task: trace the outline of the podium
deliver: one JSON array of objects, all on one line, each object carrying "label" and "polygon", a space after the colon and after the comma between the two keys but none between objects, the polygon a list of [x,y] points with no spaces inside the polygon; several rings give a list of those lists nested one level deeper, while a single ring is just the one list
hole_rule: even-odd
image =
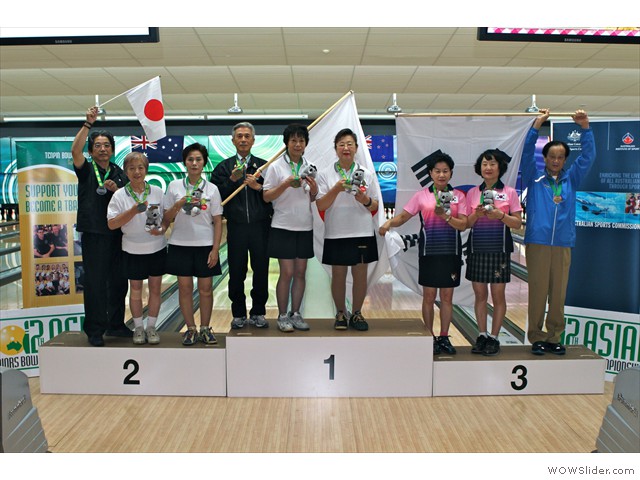
[{"label": "podium", "polygon": [[452,356],[442,355],[437,356],[434,361],[433,384],[433,396],[513,395],[552,394],[602,394],[604,390],[604,377],[606,360],[581,345],[568,345],[566,355],[558,356],[551,354],[536,356],[532,354],[530,346],[507,346],[501,348],[499,355],[488,357],[471,353],[471,347],[457,347],[457,354]]},{"label": "podium", "polygon": [[[160,333],[161,341],[160,345],[133,345],[130,338],[105,337],[106,346],[102,347],[91,346],[83,332],[64,332],[40,346],[40,388],[42,393],[138,395],[209,396],[226,396],[226,378],[225,335],[215,335],[219,343],[211,346],[200,343],[187,347],[182,345],[180,333]],[[193,374],[196,369],[199,375]]]},{"label": "podium", "polygon": [[[250,326],[224,334],[217,334],[218,344],[210,347],[201,343],[187,347],[182,345],[180,333],[161,333],[160,345],[133,346],[131,339],[107,337],[105,347],[90,346],[83,332],[65,332],[40,346],[40,387],[43,394],[90,394],[259,397],[409,397],[554,394],[603,394],[606,360],[581,345],[569,345],[565,356],[531,354],[530,346],[503,346],[499,355],[491,357],[471,354],[471,347],[457,347],[457,355],[433,355],[433,340],[419,319],[368,319],[370,328],[366,333],[353,330],[335,331],[332,319],[308,319],[310,331],[279,332],[274,321],[269,329],[260,329]],[[192,373],[197,367],[198,375]]]},{"label": "podium", "polygon": [[421,321],[416,319],[368,319],[369,329],[366,333],[352,330],[336,331],[333,327],[333,319],[306,319],[311,328],[308,332],[297,331],[289,333],[280,332],[277,328],[232,330],[227,337],[227,391],[228,397],[431,397],[433,338],[426,333]]}]

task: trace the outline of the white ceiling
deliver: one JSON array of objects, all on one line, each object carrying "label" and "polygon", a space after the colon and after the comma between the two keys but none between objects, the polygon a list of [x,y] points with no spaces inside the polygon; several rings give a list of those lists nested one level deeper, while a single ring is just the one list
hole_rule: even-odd
[{"label": "white ceiling", "polygon": [[[441,112],[521,112],[530,105],[533,93],[538,107],[549,107],[555,112],[571,112],[583,106],[593,116],[640,116],[640,45],[619,45],[507,42],[483,42],[476,40],[476,28],[289,28],[204,28],[164,27],[160,29],[160,43],[150,44],[0,46],[0,117],[23,115],[45,116],[81,115],[99,94],[101,103],[157,75],[161,76],[163,98],[167,115],[226,114],[236,92],[245,114],[308,114],[311,119],[318,116],[350,90],[354,91],[360,115],[385,114],[395,92],[404,113]],[[105,106],[109,116],[134,114],[123,96]]]}]

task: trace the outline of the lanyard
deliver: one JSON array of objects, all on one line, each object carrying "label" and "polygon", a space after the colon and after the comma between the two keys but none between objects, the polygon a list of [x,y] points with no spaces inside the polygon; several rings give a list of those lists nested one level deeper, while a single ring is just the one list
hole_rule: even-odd
[{"label": "lanyard", "polygon": [[548,178],[548,182],[552,190],[554,195],[553,198],[554,203],[559,204],[562,200],[562,184],[560,184],[554,179]]},{"label": "lanyard", "polygon": [[245,157],[244,156],[244,162],[242,161],[243,159],[241,158],[236,157],[236,161],[234,169],[238,169],[243,168],[247,165],[248,165],[250,157],[250,154]]},{"label": "lanyard", "polygon": [[[484,205],[484,193],[486,189],[486,188],[482,190],[480,200],[480,206]],[[492,185],[489,189],[490,190],[492,190],[496,187],[497,183],[496,181],[496,183]]]},{"label": "lanyard", "polygon": [[340,174],[345,181],[346,179],[347,183],[351,183],[351,176],[355,167],[355,162],[353,163],[352,164],[349,170],[348,175],[347,174],[344,169],[340,166],[339,162],[336,162],[336,169]]},{"label": "lanyard", "polygon": [[432,184],[432,191],[434,195],[437,207],[441,207],[441,203],[440,198],[436,189],[435,184]]},{"label": "lanyard", "polygon": [[107,179],[110,172],[110,166],[108,165],[106,170],[104,179],[102,178],[98,169],[97,165],[95,161],[90,162],[92,163],[95,175],[100,189],[104,189],[104,180],[105,180]]},{"label": "lanyard", "polygon": [[187,178],[184,179],[184,183],[186,194],[186,201],[187,203],[191,203],[191,199],[194,191],[197,190],[202,181],[202,178],[200,177],[194,186],[191,186]]},{"label": "lanyard", "polygon": [[149,185],[145,180],[145,187],[143,196],[140,200],[137,195],[133,190],[130,183],[125,187],[128,194],[135,200],[139,207],[140,212],[145,210],[140,210],[140,205],[144,205],[144,203],[150,191],[150,189]]},{"label": "lanyard", "polygon": [[304,162],[304,158],[302,156],[301,158],[297,164],[290,160],[290,158],[286,152],[284,155],[286,161],[289,163],[294,179],[298,179],[299,177],[299,171],[301,167]]}]

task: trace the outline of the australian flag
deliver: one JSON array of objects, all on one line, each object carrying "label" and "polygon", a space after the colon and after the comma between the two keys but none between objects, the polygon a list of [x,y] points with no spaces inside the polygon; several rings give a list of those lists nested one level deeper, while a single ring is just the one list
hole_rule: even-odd
[{"label": "australian flag", "polygon": [[134,152],[138,151],[144,153],[148,158],[150,163],[173,163],[182,161],[182,153],[184,141],[184,136],[167,136],[154,142],[150,142],[146,136],[131,136],[130,140],[131,144],[131,151]]}]

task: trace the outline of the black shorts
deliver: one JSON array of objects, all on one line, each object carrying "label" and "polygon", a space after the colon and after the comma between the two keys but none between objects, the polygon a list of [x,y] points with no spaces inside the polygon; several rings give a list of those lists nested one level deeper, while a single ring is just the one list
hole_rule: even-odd
[{"label": "black shorts", "polygon": [[287,259],[308,259],[314,257],[313,242],[313,231],[293,231],[282,229],[272,227],[269,232],[268,249],[268,254],[270,258]]},{"label": "black shorts", "polygon": [[435,288],[451,288],[460,286],[462,261],[461,257],[457,255],[428,255],[419,257],[419,283],[421,286]]},{"label": "black shorts", "polygon": [[163,276],[167,251],[165,247],[160,250],[151,254],[132,254],[123,251],[123,258],[124,270],[126,278],[132,280],[144,280],[151,276]]},{"label": "black shorts", "polygon": [[165,272],[172,275],[178,276],[203,278],[222,275],[220,260],[213,268],[209,268],[207,264],[209,254],[213,246],[182,246],[169,244],[168,251],[165,267]]},{"label": "black shorts", "polygon": [[484,283],[509,283],[511,275],[510,253],[497,252],[499,253],[473,253],[468,255],[467,260],[467,265],[465,277],[468,281]]},{"label": "black shorts", "polygon": [[330,239],[325,239],[324,244],[322,260],[322,264],[333,265],[351,266],[363,263],[371,263],[378,260],[378,255],[376,237],[373,235],[369,237],[361,237]]}]

